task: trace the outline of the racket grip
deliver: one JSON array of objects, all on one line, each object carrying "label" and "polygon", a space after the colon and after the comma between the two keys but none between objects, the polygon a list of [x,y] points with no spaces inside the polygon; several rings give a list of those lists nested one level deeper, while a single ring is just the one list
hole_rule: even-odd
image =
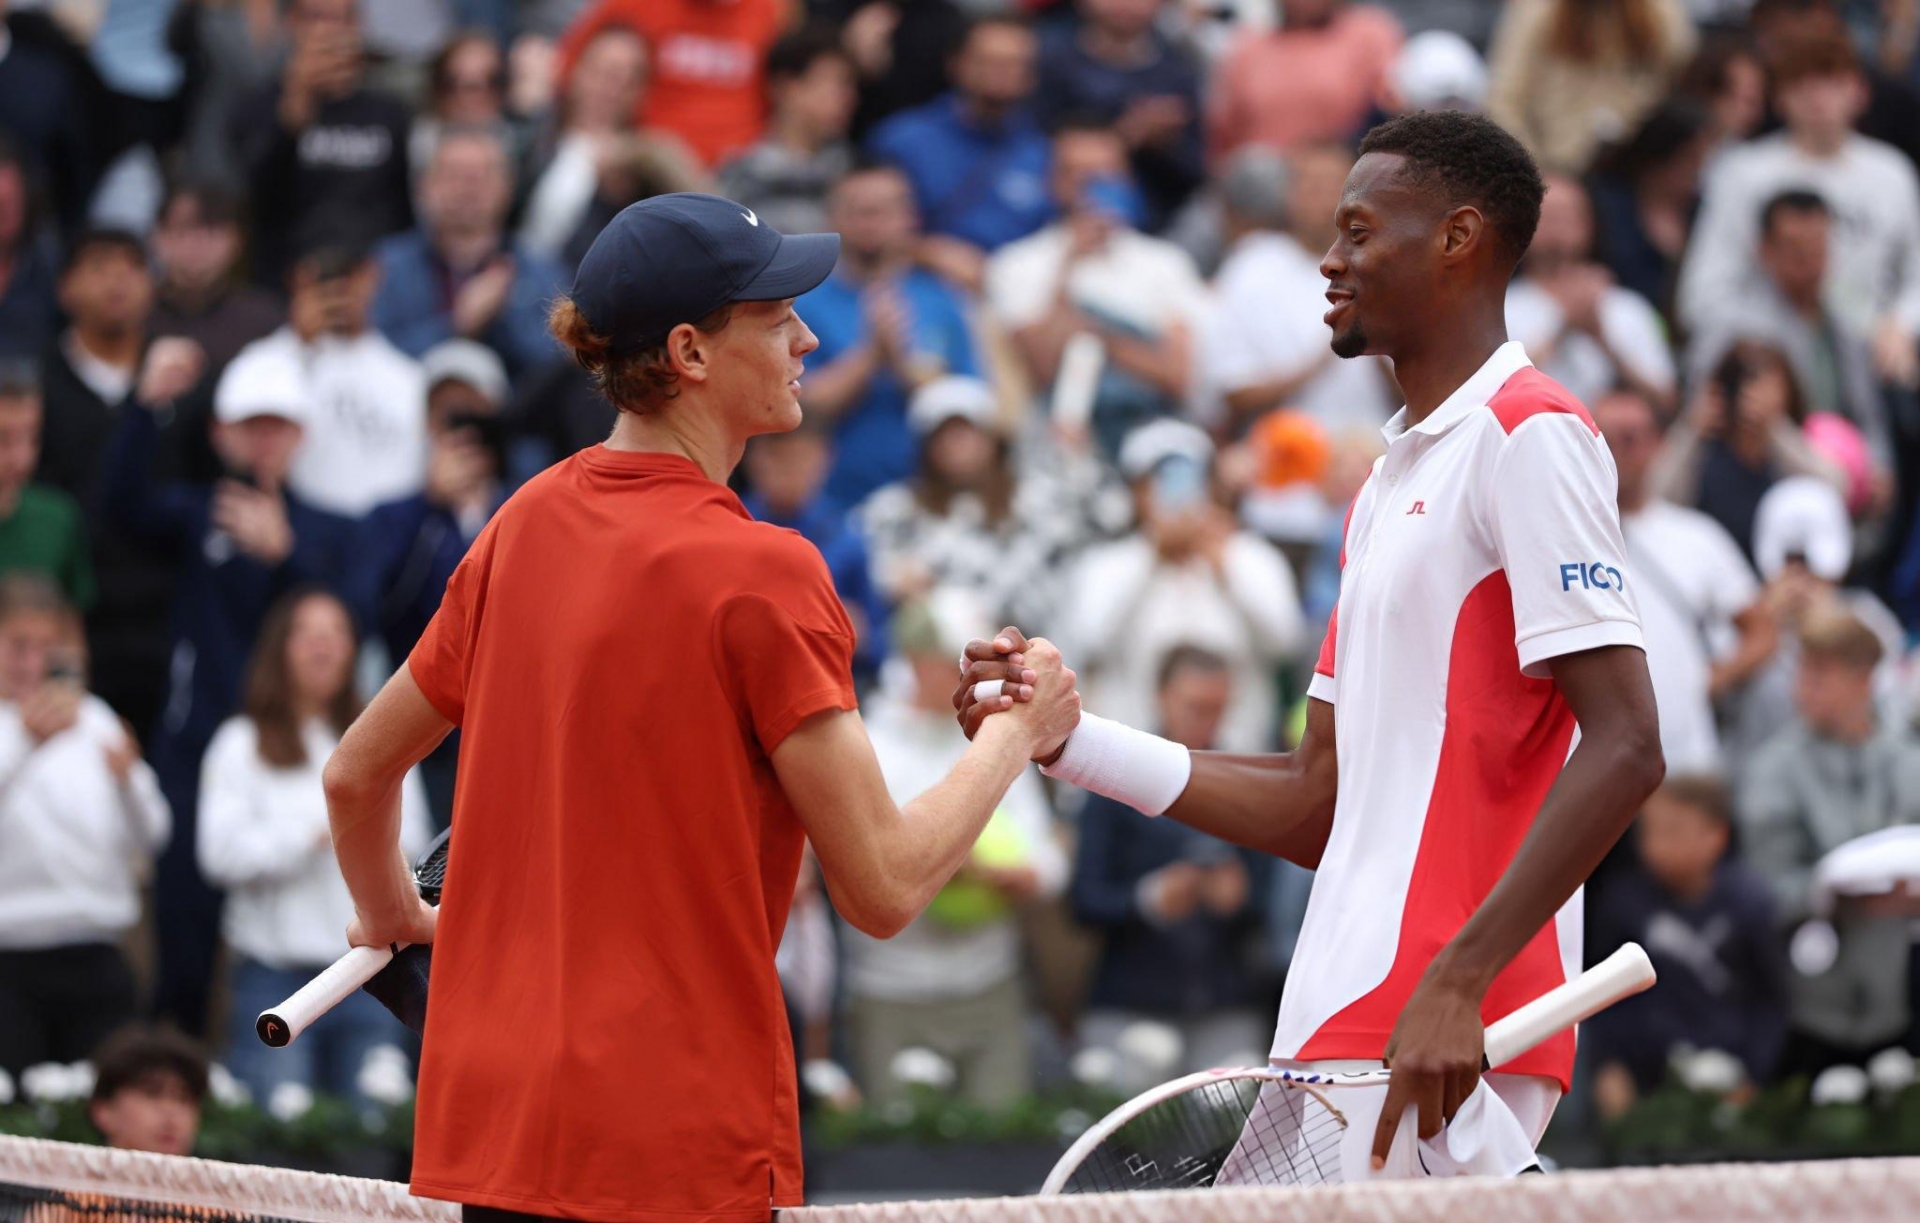
[{"label": "racket grip", "polygon": [[1484,1043],[1486,1067],[1496,1068],[1611,1005],[1652,985],[1656,978],[1654,967],[1640,944],[1628,942],[1587,972],[1526,1004],[1486,1028]]},{"label": "racket grip", "polygon": [[277,1048],[288,1046],[314,1022],[359,989],[393,960],[397,947],[355,947],[276,1007],[261,1012],[256,1021],[256,1033],[265,1045]]}]

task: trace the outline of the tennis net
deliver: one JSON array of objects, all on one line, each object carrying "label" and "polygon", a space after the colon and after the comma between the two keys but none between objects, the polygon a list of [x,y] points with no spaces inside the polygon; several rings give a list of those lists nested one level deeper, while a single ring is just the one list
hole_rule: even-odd
[{"label": "tennis net", "polygon": [[[1920,1218],[1920,1157],[1809,1163],[1721,1164],[1561,1173],[1508,1180],[1409,1181],[1288,1189],[1218,1189],[1202,1191],[882,1203],[781,1211],[779,1223],[1331,1223],[1428,1223],[1436,1219],[1472,1219],[1479,1223],[1811,1223],[1907,1223]],[[404,1184],[78,1146],[42,1140],[0,1137],[0,1223],[458,1223],[457,1206],[410,1197]]]}]

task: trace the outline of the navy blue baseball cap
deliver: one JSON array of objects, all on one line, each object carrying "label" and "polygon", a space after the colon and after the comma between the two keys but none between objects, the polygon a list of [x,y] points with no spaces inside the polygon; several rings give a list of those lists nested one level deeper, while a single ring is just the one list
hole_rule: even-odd
[{"label": "navy blue baseball cap", "polygon": [[782,235],[745,206],[719,196],[697,193],[675,193],[648,198],[624,208],[597,236],[578,268],[570,296],[596,332],[611,337],[614,354],[627,356],[662,343],[675,325],[694,322],[730,302],[779,300],[800,295],[821,283],[833,270],[841,244],[838,234]]}]

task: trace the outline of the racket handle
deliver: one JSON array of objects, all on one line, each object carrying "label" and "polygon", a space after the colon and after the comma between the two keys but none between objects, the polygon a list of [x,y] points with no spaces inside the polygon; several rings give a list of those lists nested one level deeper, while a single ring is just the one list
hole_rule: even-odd
[{"label": "racket handle", "polygon": [[256,1021],[256,1033],[267,1046],[278,1048],[288,1046],[315,1021],[350,996],[391,962],[398,947],[355,947],[276,1007],[261,1012]]},{"label": "racket handle", "polygon": [[1526,1004],[1486,1028],[1484,1042],[1486,1066],[1496,1068],[1555,1035],[1627,997],[1645,990],[1655,982],[1656,973],[1643,947],[1630,941],[1585,973]]}]

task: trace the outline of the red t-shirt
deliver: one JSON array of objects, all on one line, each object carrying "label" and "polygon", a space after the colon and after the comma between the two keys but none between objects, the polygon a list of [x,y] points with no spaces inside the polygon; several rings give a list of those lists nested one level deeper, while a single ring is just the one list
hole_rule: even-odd
[{"label": "red t-shirt", "polygon": [[559,45],[561,91],[581,51],[594,35],[613,25],[636,30],[648,44],[649,81],[634,120],[642,126],[663,128],[680,136],[708,165],[716,165],[757,141],[768,113],[763,66],[768,52],[787,22],[787,0],[602,0],[568,28]]},{"label": "red t-shirt", "polygon": [[407,664],[427,699],[462,730],[449,876],[434,955],[411,1184],[418,1194],[476,1205],[621,1223],[767,1220],[772,1207],[801,1203],[801,1163],[793,1057],[774,959],[794,890],[804,834],[770,767],[769,754],[808,715],[856,706],[849,672],[854,634],[819,553],[796,533],[753,521],[733,494],[684,458],[591,447],[533,479],[496,515],[450,580],[444,602]]}]

